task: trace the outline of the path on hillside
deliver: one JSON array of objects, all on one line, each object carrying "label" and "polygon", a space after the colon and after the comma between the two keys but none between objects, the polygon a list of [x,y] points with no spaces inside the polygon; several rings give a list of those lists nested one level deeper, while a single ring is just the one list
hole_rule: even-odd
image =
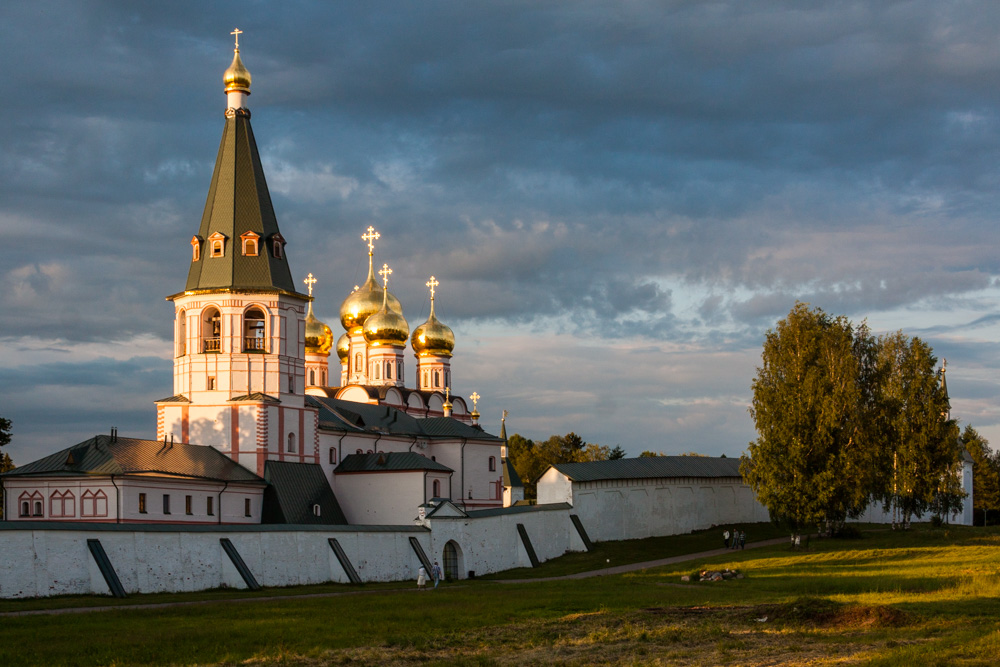
[{"label": "path on hillside", "polygon": [[[0,612],[0,618],[60,614],[70,614],[113,611],[146,610],[225,603],[270,602],[275,601],[360,595],[368,595],[391,592],[420,592],[415,587],[408,587],[292,595],[200,600],[157,603],[91,606]],[[712,550],[648,561],[553,577],[520,579],[493,580],[494,583],[508,584],[519,583],[529,583],[597,577],[614,575],[688,561],[708,558],[732,553],[731,549],[721,548]],[[785,543],[788,537],[746,543],[748,549]]]},{"label": "path on hillside", "polygon": [[[727,554],[735,550],[724,548],[720,548],[714,550],[682,555],[655,560],[610,567],[591,571],[552,577],[513,579],[503,579],[493,580],[499,583],[529,583],[551,581],[579,579],[594,577],[614,575],[674,564],[687,561],[703,559]],[[748,543],[744,546],[748,549],[788,543],[788,538],[782,537]]]}]

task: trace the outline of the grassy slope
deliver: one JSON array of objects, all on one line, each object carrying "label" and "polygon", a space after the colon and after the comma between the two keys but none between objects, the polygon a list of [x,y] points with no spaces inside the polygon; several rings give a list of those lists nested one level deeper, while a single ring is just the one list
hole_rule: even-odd
[{"label": "grassy slope", "polygon": [[[809,552],[792,552],[781,546],[729,554],[704,563],[690,563],[620,576],[571,581],[506,584],[485,581],[463,582],[435,592],[377,590],[365,595],[71,615],[4,618],[1,622],[0,664],[216,663],[233,662],[435,664],[520,664],[531,662],[718,664],[826,664],[842,659],[889,665],[932,664],[995,664],[1000,648],[1000,529],[922,529],[905,534],[880,532],[852,541],[813,541]],[[679,576],[707,564],[741,568],[748,578],[716,584],[679,584]],[[563,568],[557,561],[544,568]]]}]

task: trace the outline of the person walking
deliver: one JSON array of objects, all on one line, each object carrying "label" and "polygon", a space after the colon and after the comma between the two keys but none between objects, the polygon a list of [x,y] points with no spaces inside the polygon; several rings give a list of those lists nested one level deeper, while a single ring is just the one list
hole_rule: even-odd
[{"label": "person walking", "polygon": [[438,562],[435,561],[431,569],[431,574],[434,584],[433,588],[436,589],[439,584],[443,574],[442,570]]},{"label": "person walking", "polygon": [[746,536],[745,531],[741,531],[740,534],[739,545],[740,543],[740,549],[743,550],[745,549]]},{"label": "person walking", "polygon": [[418,569],[418,573],[417,584],[418,590],[425,590],[427,575],[426,569],[422,566]]},{"label": "person walking", "polygon": [[724,539],[724,547],[728,549],[730,545],[730,532],[727,528],[723,533]]}]

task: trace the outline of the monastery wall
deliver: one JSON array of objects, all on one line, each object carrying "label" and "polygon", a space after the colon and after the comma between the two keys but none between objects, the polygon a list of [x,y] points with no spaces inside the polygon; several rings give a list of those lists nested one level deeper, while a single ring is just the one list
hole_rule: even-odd
[{"label": "monastery wall", "polygon": [[[686,533],[719,525],[769,521],[768,512],[754,497],[750,488],[738,481],[706,480],[684,478],[647,480],[620,480],[585,482],[573,482],[569,494],[565,484],[557,484],[562,497],[554,500],[571,503],[593,541],[634,539]],[[543,483],[539,481],[539,501],[543,496]]]},{"label": "monastery wall", "polygon": [[327,540],[336,539],[362,581],[414,581],[420,564],[409,540],[414,536],[430,560],[444,563],[445,544],[452,542],[458,555],[458,571],[463,579],[471,569],[478,575],[531,564],[517,532],[517,524],[523,524],[541,561],[584,547],[569,518],[570,508],[563,506],[478,518],[427,520],[428,526],[205,526],[0,522],[0,594],[0,598],[23,598],[73,594],[109,594],[109,588],[88,547],[88,540],[99,540],[125,591],[129,594],[192,591],[222,587],[243,588],[248,587],[219,542],[229,538],[258,583],[264,586],[286,586],[328,582],[348,583],[349,578]]}]

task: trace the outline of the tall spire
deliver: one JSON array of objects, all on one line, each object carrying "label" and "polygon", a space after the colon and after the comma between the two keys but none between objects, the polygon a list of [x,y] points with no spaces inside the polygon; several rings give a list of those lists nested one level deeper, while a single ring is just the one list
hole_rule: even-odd
[{"label": "tall spire", "polygon": [[[250,112],[245,107],[245,98],[249,93],[250,75],[242,63],[237,41],[233,62],[224,75],[228,104],[224,129],[198,235],[192,239],[193,254],[185,291],[263,290],[298,294],[284,251],[285,241],[279,230],[250,122]],[[242,31],[236,30],[233,34],[238,38]]]}]

